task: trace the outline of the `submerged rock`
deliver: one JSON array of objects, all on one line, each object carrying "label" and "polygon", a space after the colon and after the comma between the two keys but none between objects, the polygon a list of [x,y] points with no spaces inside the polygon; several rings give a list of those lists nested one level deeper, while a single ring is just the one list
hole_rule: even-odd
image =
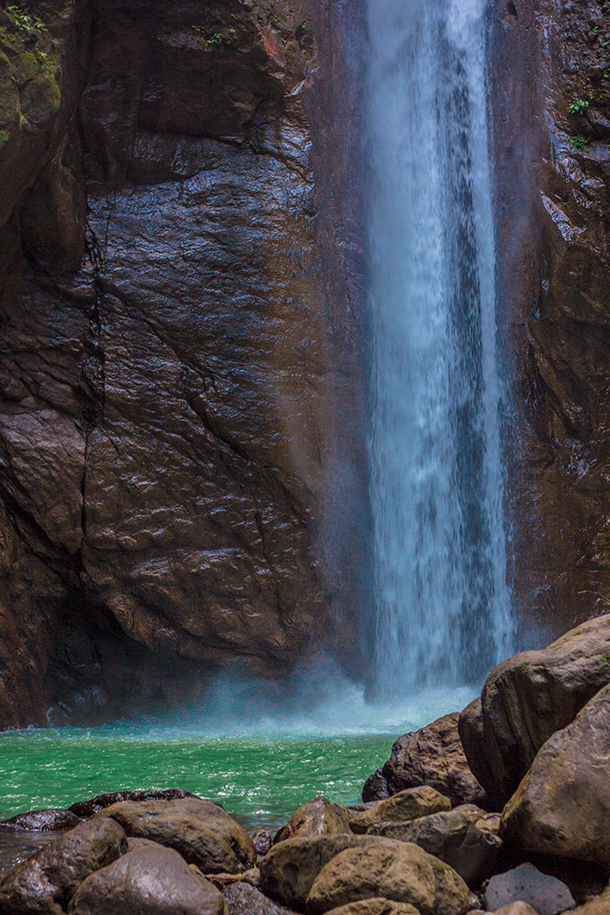
[{"label": "submerged rock", "polygon": [[543,746],[516,792],[506,806],[502,815],[501,833],[507,841],[528,851],[608,865],[610,857],[610,683],[588,702],[572,723],[552,736]]},{"label": "submerged rock", "polygon": [[99,795],[90,799],[72,804],[68,809],[79,817],[87,818],[116,803],[124,801],[132,801],[137,802],[151,800],[173,800],[188,797],[197,797],[191,793],[179,788],[174,789],[123,791]]},{"label": "submerged rock", "polygon": [[14,915],[62,915],[72,897],[82,882],[92,873],[117,860],[127,849],[125,834],[122,828],[112,820],[93,820],[80,824],[65,835],[52,842],[5,877],[0,884],[0,912]]},{"label": "submerged rock", "polygon": [[589,700],[610,681],[610,614],[581,624],[543,650],[520,653],[497,666],[487,678],[481,698],[467,708],[460,718],[459,728],[467,759],[473,771],[490,796],[500,808],[508,801],[544,743],[557,731],[567,726]]},{"label": "submerged rock", "polygon": [[256,861],[256,852],[251,839],[239,824],[216,803],[194,797],[179,799],[135,802],[129,801],[117,803],[96,814],[96,818],[111,818],[121,825],[127,836],[151,839],[161,845],[174,849],[182,855],[186,862],[195,864],[205,873],[238,873],[251,869]]},{"label": "submerged rock", "polygon": [[8,820],[0,822],[0,827],[7,827],[36,832],[73,830],[82,820],[70,810],[55,808],[57,809],[46,809],[20,814]]},{"label": "submerged rock", "polygon": [[380,838],[364,846],[346,849],[333,858],[322,870],[313,885],[307,900],[307,915],[321,915],[334,909],[357,901],[380,897],[398,902],[411,904],[424,915],[463,915],[470,907],[470,894],[464,881],[451,868],[429,855],[418,846],[390,839]]},{"label": "submerged rock", "polygon": [[376,823],[370,828],[369,833],[416,844],[451,867],[471,886],[479,886],[492,872],[503,843],[498,834],[501,816],[494,814],[489,814],[473,805],[465,805],[446,812],[441,812],[420,818],[408,823]]},{"label": "submerged rock", "polygon": [[223,895],[203,877],[194,875],[182,857],[173,850],[159,846],[151,846],[128,853],[114,863],[97,871],[84,881],[72,900],[69,909],[70,915],[117,915],[121,913],[133,913],[139,915],[228,915]]},{"label": "submerged rock", "polygon": [[454,806],[471,803],[480,805],[485,803],[485,792],[473,774],[468,764],[458,731],[459,712],[442,717],[420,730],[406,734],[394,743],[389,760],[368,779],[363,790],[363,801],[382,799],[408,788],[426,785],[430,786],[449,798]]},{"label": "submerged rock", "polygon": [[347,811],[343,808],[323,797],[317,797],[301,806],[293,815],[285,826],[278,831],[274,839],[274,844],[290,838],[324,835],[344,834],[350,832],[350,817]]},{"label": "submerged rock", "polygon": [[527,863],[503,874],[492,877],[485,893],[485,903],[489,911],[496,911],[517,902],[527,903],[540,915],[559,915],[565,911],[574,907],[575,902],[568,887],[556,878],[545,875],[532,865]]},{"label": "submerged rock", "polygon": [[451,801],[431,787],[423,786],[415,788],[407,789],[385,800],[379,802],[369,809],[352,817],[350,821],[351,830],[357,834],[364,834],[376,823],[398,823],[407,822],[434,813],[451,809]]}]

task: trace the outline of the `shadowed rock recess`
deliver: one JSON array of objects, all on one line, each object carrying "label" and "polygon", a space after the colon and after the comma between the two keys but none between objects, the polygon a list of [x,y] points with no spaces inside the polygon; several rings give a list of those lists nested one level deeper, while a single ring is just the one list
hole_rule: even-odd
[{"label": "shadowed rock recess", "polygon": [[305,652],[342,645],[344,664],[360,664],[359,627],[364,605],[358,583],[366,537],[361,431],[362,365],[362,260],[354,163],[357,113],[354,45],[359,27],[358,4],[273,0],[143,0],[25,2],[0,8],[0,727],[57,721],[95,720],[137,707],[161,707],[193,697],[206,675],[238,657],[252,674],[284,674]]}]

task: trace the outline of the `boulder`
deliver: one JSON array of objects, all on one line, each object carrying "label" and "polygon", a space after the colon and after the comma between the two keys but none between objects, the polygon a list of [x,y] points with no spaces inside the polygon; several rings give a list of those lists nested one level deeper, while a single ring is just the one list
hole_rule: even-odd
[{"label": "boulder", "polygon": [[316,878],[324,866],[343,850],[379,841],[378,837],[347,835],[336,836],[300,837],[286,840],[273,846],[269,853],[260,861],[260,887],[263,892],[285,906],[299,910],[304,909],[307,898]]},{"label": "boulder", "polygon": [[273,902],[259,890],[246,883],[239,883],[226,887],[223,891],[230,915],[291,915],[289,910]]},{"label": "boulder", "polygon": [[319,915],[357,901],[380,897],[397,902],[411,904],[423,915],[463,915],[470,907],[470,894],[466,885],[456,872],[415,845],[390,839],[379,838],[364,846],[345,849],[326,865],[315,880],[307,900],[307,915]]},{"label": "boulder", "polygon": [[507,842],[524,850],[602,864],[610,862],[610,698],[610,684],[586,704],[573,723],[552,736],[539,752],[531,768],[506,806],[502,815],[501,834]]},{"label": "boulder", "polygon": [[69,909],[70,915],[116,915],[120,913],[133,913],[139,915],[228,915],[223,895],[203,877],[194,874],[180,855],[173,850],[159,846],[149,846],[129,853],[110,865],[89,876],[82,884],[72,900]]},{"label": "boulder", "polygon": [[364,834],[376,823],[399,823],[411,821],[421,817],[442,811],[451,809],[451,801],[431,787],[422,786],[415,788],[407,789],[385,800],[381,801],[363,813],[358,813],[350,819],[350,826],[353,833]]},{"label": "boulder", "polygon": [[497,911],[494,915],[540,915],[532,907],[525,903],[520,901],[518,901],[508,905]]},{"label": "boulder", "polygon": [[371,826],[369,833],[416,844],[430,854],[438,858],[453,868],[469,886],[479,886],[493,871],[502,842],[498,834],[500,822],[500,815],[487,813],[473,805],[464,805],[453,810],[441,812],[406,823],[381,823]]},{"label": "boulder", "polygon": [[419,915],[418,911],[415,907],[408,903],[400,903],[395,901],[382,898],[373,898],[354,902],[333,910],[329,915]]},{"label": "boulder", "polygon": [[460,717],[459,731],[470,768],[500,810],[514,792],[542,746],[554,733],[570,724],[582,708],[596,693],[610,682],[610,614],[582,624],[543,650],[524,652],[502,663],[492,671],[485,684],[481,699],[470,705]]},{"label": "boulder", "polygon": [[415,732],[408,733],[396,741],[392,748],[390,759],[366,781],[362,800],[382,799],[408,788],[428,785],[449,798],[454,806],[470,803],[480,805],[485,803],[485,793],[469,767],[458,731],[459,712],[442,717],[431,724]]},{"label": "boulder", "polygon": [[70,810],[60,809],[44,809],[20,814],[0,823],[0,827],[8,827],[26,831],[41,832],[70,830],[76,827],[82,820]]},{"label": "boulder", "polygon": [[492,877],[485,892],[485,903],[488,910],[494,912],[517,902],[522,902],[532,907],[538,915],[556,915],[574,907],[575,902],[567,886],[555,877],[545,875],[532,865],[527,863],[505,873]]},{"label": "boulder", "polygon": [[127,847],[124,831],[118,824],[110,820],[83,822],[69,832],[50,843],[6,876],[0,884],[0,912],[11,915],[63,915],[69,901],[83,881],[93,872],[110,864],[120,857]]},{"label": "boulder", "polygon": [[252,868],[256,860],[256,852],[252,841],[243,828],[216,803],[194,797],[188,797],[175,800],[131,801],[119,802],[95,815],[99,818],[111,818],[121,825],[128,837],[147,838],[179,852],[187,863],[194,863],[205,873],[239,873]]},{"label": "boulder", "polygon": [[[368,777],[362,791],[362,799],[364,803],[387,799],[390,795],[388,783],[383,771],[382,766]],[[407,788],[412,786],[403,786]]]},{"label": "boulder", "polygon": [[170,800],[181,799],[187,797],[196,797],[192,793],[179,788],[174,789],[127,791],[122,791],[99,795],[94,798],[72,804],[68,809],[78,817],[87,818],[119,802],[126,801]]},{"label": "boulder", "polygon": [[350,816],[343,808],[323,797],[318,797],[302,805],[293,815],[287,824],[278,831],[274,839],[274,844],[298,836],[336,835],[348,833],[350,829]]}]

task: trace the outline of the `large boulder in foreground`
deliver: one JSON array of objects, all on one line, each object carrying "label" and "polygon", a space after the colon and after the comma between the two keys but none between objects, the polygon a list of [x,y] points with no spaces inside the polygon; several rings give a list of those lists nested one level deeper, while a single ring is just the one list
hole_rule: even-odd
[{"label": "large boulder in foreground", "polygon": [[287,824],[279,830],[274,839],[274,843],[298,836],[304,837],[308,836],[344,834],[350,832],[350,816],[343,808],[323,797],[317,797],[301,806],[293,815]]},{"label": "large boulder in foreground", "polygon": [[204,878],[193,873],[181,856],[171,849],[151,845],[129,853],[114,863],[94,873],[85,880],[74,897],[69,909],[70,915],[117,915],[122,912],[140,915],[228,915],[224,896]]},{"label": "large boulder in foreground", "polygon": [[460,717],[459,731],[470,768],[500,810],[507,802],[528,770],[541,747],[554,733],[570,724],[586,703],[610,681],[610,614],[582,624],[542,650],[522,653],[502,663],[492,671],[485,684],[481,699],[470,705]]},{"label": "large boulder in foreground", "polygon": [[0,884],[0,912],[7,915],[63,915],[70,900],[82,882],[92,873],[114,862],[126,851],[127,845],[124,830],[112,820],[86,821],[52,842],[6,876]]},{"label": "large boulder in foreground", "polygon": [[493,871],[502,842],[498,834],[500,816],[496,814],[490,814],[473,805],[465,805],[446,812],[441,812],[417,819],[408,823],[379,823],[371,827],[368,834],[378,835],[416,844],[427,852],[450,866],[472,887],[480,885]]},{"label": "large boulder in foreground", "polygon": [[362,900],[380,897],[397,902],[411,904],[423,915],[463,915],[470,907],[470,895],[466,884],[451,868],[429,855],[415,844],[380,838],[370,844],[344,850],[325,866],[315,881],[307,900],[307,915],[322,915],[334,909]]},{"label": "large boulder in foreground", "polygon": [[240,825],[227,814],[221,806],[211,801],[193,797],[174,800],[158,800],[142,802],[125,801],[115,804],[95,815],[99,818],[110,818],[119,823],[129,837],[146,838],[177,851],[188,863],[197,865],[203,873],[239,873],[252,868],[256,860],[256,852],[251,839]]},{"label": "large boulder in foreground", "polygon": [[448,798],[429,786],[422,786],[417,788],[407,789],[387,799],[380,802],[364,812],[356,813],[350,820],[350,826],[352,831],[357,834],[366,834],[371,827],[379,823],[399,823],[408,822],[427,815],[451,809],[451,803]]},{"label": "large boulder in foreground", "polygon": [[362,795],[364,801],[380,800],[408,788],[428,785],[449,798],[454,806],[465,804],[485,804],[485,792],[471,771],[467,761],[458,731],[459,713],[452,713],[417,731],[402,736],[393,745],[390,758],[383,767],[371,775],[365,784]]},{"label": "large boulder in foreground", "polygon": [[501,832],[507,842],[517,845],[523,850],[607,865],[610,861],[610,684],[590,700],[572,723],[552,736],[541,749],[528,772],[504,810],[502,817]]},{"label": "large boulder in foreground", "polygon": [[285,906],[299,910],[303,909],[310,891],[318,875],[324,866],[338,854],[347,848],[360,846],[378,841],[377,837],[346,835],[311,837],[296,837],[276,844],[260,862],[260,887],[263,892]]}]

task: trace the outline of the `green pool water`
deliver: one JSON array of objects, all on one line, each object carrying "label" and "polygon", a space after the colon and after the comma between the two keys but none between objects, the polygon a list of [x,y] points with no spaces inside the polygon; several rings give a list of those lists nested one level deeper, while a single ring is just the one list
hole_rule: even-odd
[{"label": "green pool water", "polygon": [[122,790],[178,787],[217,801],[249,828],[263,826],[276,830],[304,802],[320,794],[343,805],[360,802],[362,786],[367,776],[388,758],[393,741],[402,733],[426,724],[443,713],[461,708],[472,698],[465,690],[425,694],[396,705],[368,705],[357,690],[343,689],[330,701],[309,707],[302,701],[298,711],[265,706],[243,694],[220,689],[214,706],[203,715],[191,709],[169,721],[127,722],[91,729],[64,728],[0,733],[0,820],[31,809],[63,807],[98,794]]}]

